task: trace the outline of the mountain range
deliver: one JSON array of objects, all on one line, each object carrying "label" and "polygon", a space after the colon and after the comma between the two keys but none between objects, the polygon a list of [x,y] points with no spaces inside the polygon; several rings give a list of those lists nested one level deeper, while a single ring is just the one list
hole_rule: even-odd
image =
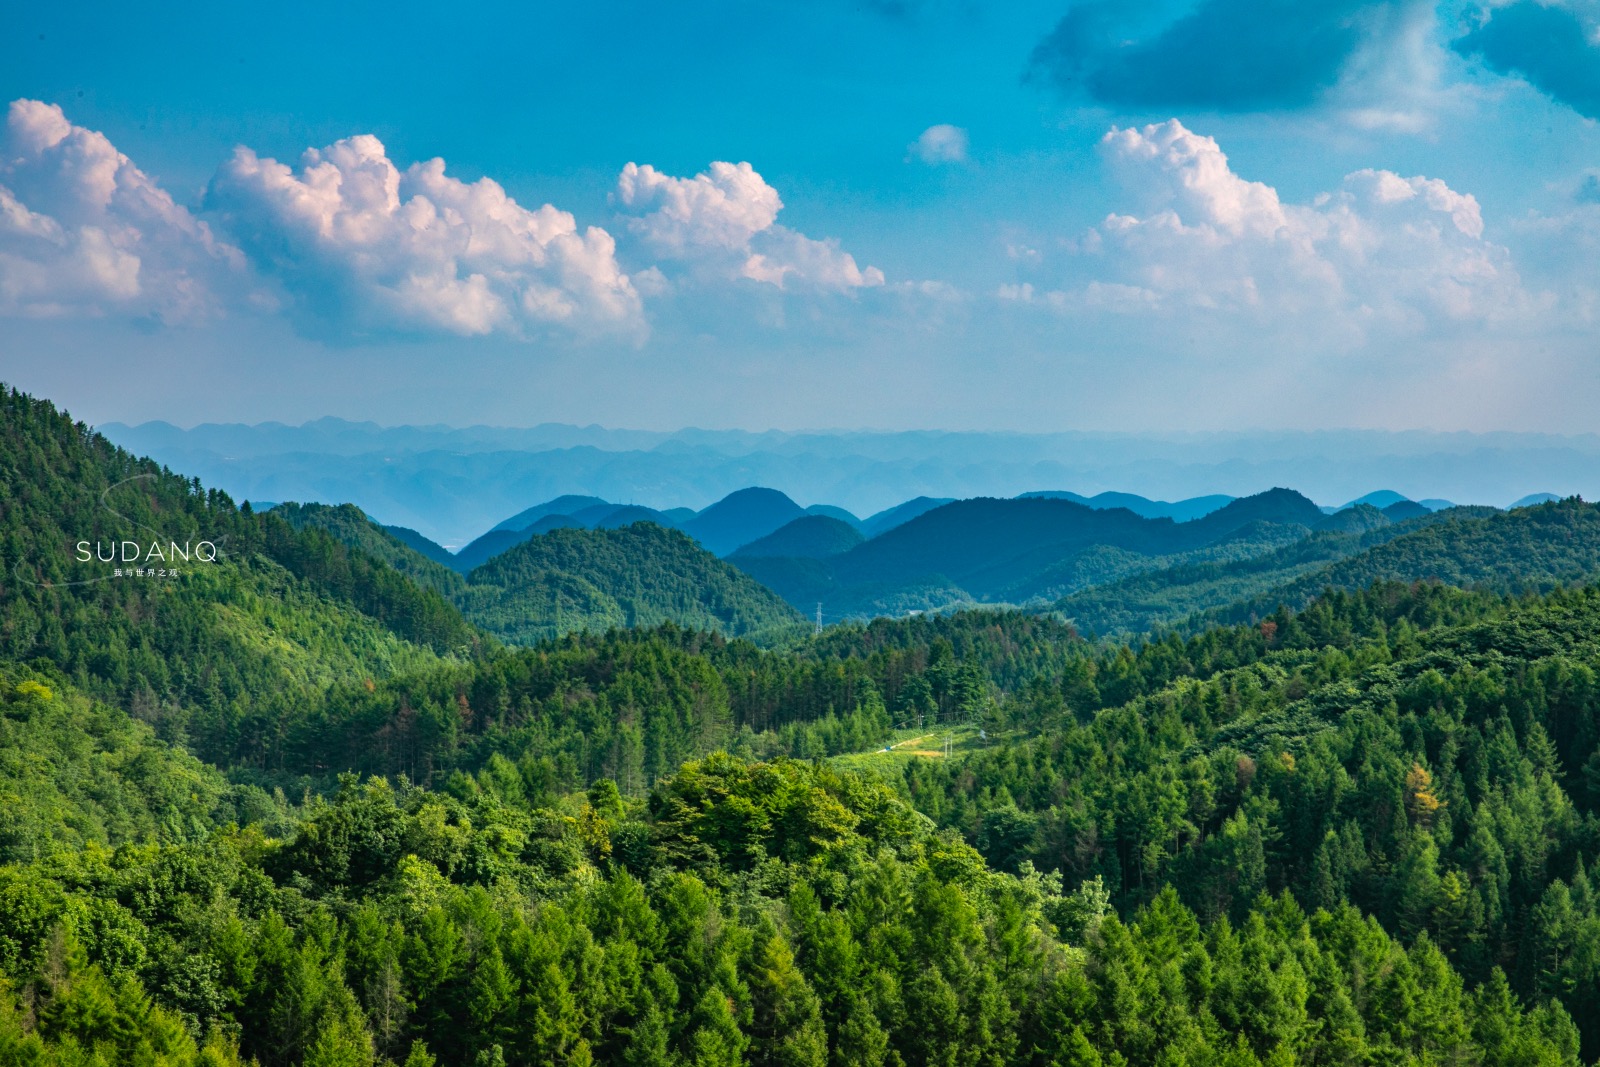
[{"label": "mountain range", "polygon": [[1199,494],[1249,495],[1274,485],[1291,485],[1321,504],[1340,506],[1377,486],[1390,486],[1413,498],[1505,505],[1537,488],[1600,497],[1600,436],[1349,431],[1294,431],[1160,436],[1079,432],[1040,434],[965,432],[752,432],[716,430],[643,431],[552,425],[528,428],[397,426],[323,419],[300,426],[204,424],[185,430],[165,423],[101,425],[109,440],[230,493],[235,500],[354,503],[383,523],[416,530],[455,550],[534,502],[574,494],[667,509],[683,506],[697,510],[748,486],[774,486],[805,505],[822,504],[870,515],[920,496],[938,499],[1012,496],[1033,491],[1070,489],[1089,500],[1106,491],[1138,493],[1153,501],[1181,501]]}]

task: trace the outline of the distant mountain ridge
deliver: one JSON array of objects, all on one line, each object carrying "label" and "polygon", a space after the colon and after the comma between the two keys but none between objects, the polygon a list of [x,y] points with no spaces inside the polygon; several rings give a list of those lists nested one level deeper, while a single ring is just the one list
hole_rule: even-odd
[{"label": "distant mountain ridge", "polygon": [[988,498],[950,502],[931,509],[840,554],[825,559],[737,554],[730,560],[800,607],[820,601],[836,615],[889,613],[946,608],[966,603],[1020,603],[1036,599],[1063,585],[1075,587],[1153,565],[1160,558],[1202,549],[1247,555],[1304,536],[1325,517],[1314,503],[1292,490],[1278,489],[1236,500],[1183,524],[1168,518],[1144,518],[1125,508],[1098,509],[1059,497],[1037,495],[1007,500]]},{"label": "distant mountain ridge", "polygon": [[1219,509],[1232,501],[1235,497],[1219,494],[1207,495],[1174,502],[1153,500],[1131,493],[1108,491],[1089,497],[1066,491],[1036,491],[1022,494],[1021,498],[1050,498],[1065,499],[1100,510],[1124,508],[1146,518],[1169,518],[1181,522],[1201,517]]},{"label": "distant mountain ridge", "polygon": [[739,548],[730,558],[768,557],[825,558],[838,555],[855,547],[865,540],[859,530],[844,521],[825,514],[810,514],[794,520],[775,531]]},{"label": "distant mountain ridge", "polygon": [[771,485],[798,501],[823,503],[866,517],[914,498],[1004,497],[1044,489],[1070,489],[1091,499],[1104,490],[1131,491],[1152,500],[1180,501],[1199,493],[1242,495],[1273,484],[1293,486],[1319,502],[1349,501],[1375,486],[1395,486],[1436,509],[1436,498],[1505,505],[1536,488],[1600,496],[1600,435],[1386,433],[1374,431],[1305,431],[1198,434],[1059,433],[639,431],[548,424],[529,428],[397,426],[322,419],[303,425],[204,425],[185,430],[164,423],[101,426],[112,441],[229,492],[235,500],[353,502],[385,524],[409,527],[454,550],[533,503],[572,493],[662,508],[681,505],[699,510],[743,486]]}]

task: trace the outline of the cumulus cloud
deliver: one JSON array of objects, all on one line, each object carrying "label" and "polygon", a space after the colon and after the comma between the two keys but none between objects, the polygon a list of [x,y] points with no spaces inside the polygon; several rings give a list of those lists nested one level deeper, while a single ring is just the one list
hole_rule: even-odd
[{"label": "cumulus cloud", "polygon": [[966,162],[968,156],[969,138],[966,130],[949,124],[939,124],[926,128],[909,148],[910,156],[926,164],[935,165]]},{"label": "cumulus cloud", "polygon": [[1111,214],[1074,245],[1082,283],[1055,288],[1014,286],[1000,294],[1013,301],[1143,314],[1184,311],[1243,316],[1245,320],[1304,330],[1311,321],[1333,333],[1381,329],[1413,332],[1506,320],[1536,308],[1539,300],[1526,293],[1506,249],[1486,240],[1478,202],[1439,180],[1368,169],[1349,174],[1338,189],[1304,204],[1285,203],[1273,187],[1238,176],[1217,143],[1174,120],[1140,129],[1114,129],[1104,137],[1103,149],[1147,204],[1139,213]]},{"label": "cumulus cloud", "polygon": [[100,133],[71,124],[59,107],[28,99],[11,102],[0,148],[0,314],[35,316],[123,314],[166,321],[188,321],[214,314],[227,291],[241,285],[244,265],[239,251],[215,239],[209,228],[176,202]]},{"label": "cumulus cloud", "polygon": [[1456,50],[1466,56],[1478,56],[1489,68],[1501,74],[1522,77],[1533,86],[1589,118],[1600,118],[1600,44],[1576,12],[1565,7],[1529,0],[1520,0],[1482,13],[1480,24],[1453,43]]},{"label": "cumulus cloud", "polygon": [[1300,107],[1312,103],[1354,69],[1368,75],[1384,65],[1379,54],[1406,40],[1405,27],[1431,5],[1423,0],[1202,0],[1174,18],[1167,5],[1109,0],[1075,2],[1033,52],[1031,72],[1070,96],[1116,106],[1258,111]]},{"label": "cumulus cloud", "polygon": [[618,180],[613,200],[626,219],[627,228],[653,255],[680,263],[705,277],[743,279],[782,288],[846,292],[883,285],[884,275],[876,267],[862,267],[832,239],[816,240],[775,222],[783,205],[778,193],[749,163],[714,162],[708,170],[689,178],[672,177],[648,165],[626,164]]},{"label": "cumulus cloud", "polygon": [[612,236],[597,226],[580,230],[571,214],[548,205],[524,209],[490,178],[468,183],[447,175],[442,158],[414,164],[401,172],[376,137],[362,134],[304,154],[298,170],[240,146],[219,170],[207,190],[206,204],[262,269],[280,280],[303,329],[344,337],[400,332],[523,336],[552,325],[583,332],[641,329],[640,297],[617,261]]}]

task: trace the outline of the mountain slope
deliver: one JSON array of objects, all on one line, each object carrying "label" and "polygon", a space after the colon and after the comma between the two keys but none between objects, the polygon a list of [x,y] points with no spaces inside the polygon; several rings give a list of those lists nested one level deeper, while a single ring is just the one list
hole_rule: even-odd
[{"label": "mountain slope", "polygon": [[1433,521],[1419,520],[1421,527],[1206,616],[1210,619],[1233,620],[1268,614],[1280,603],[1296,608],[1305,604],[1325,588],[1360,589],[1375,581],[1437,581],[1450,585],[1506,592],[1542,591],[1600,577],[1600,507],[1574,498],[1484,516],[1481,509],[1460,508],[1434,514]]},{"label": "mountain slope", "polygon": [[788,523],[803,516],[805,512],[786,495],[776,490],[754,487],[737,491],[706,508],[680,527],[716,556],[727,555],[740,547],[773,532]]},{"label": "mountain slope", "polygon": [[610,530],[559,530],[533,538],[492,559],[468,575],[469,587],[459,600],[465,615],[484,628],[510,642],[525,643],[571,631],[657,625],[666,622],[738,636],[800,623],[803,617],[774,593],[698,546],[685,534],[646,523]]},{"label": "mountain slope", "polygon": [[1106,635],[1133,635],[1176,624],[1198,612],[1220,608],[1261,593],[1405,533],[1430,519],[1426,517],[1419,522],[1386,525],[1363,531],[1330,530],[1318,532],[1271,551],[1247,558],[1230,560],[1180,559],[1074,592],[1055,602],[1054,610],[1084,631]]},{"label": "mountain slope", "polygon": [[913,519],[933,509],[953,502],[954,498],[935,498],[924,496],[919,496],[903,503],[876,513],[862,520],[861,527],[863,534],[870,539]]},{"label": "mountain slope", "polygon": [[827,515],[813,514],[794,520],[774,532],[741,547],[735,553],[735,557],[764,557],[783,556],[801,558],[827,558],[849,550],[862,543],[864,538],[854,526]]},{"label": "mountain slope", "polygon": [[529,508],[496,524],[491,530],[519,531],[526,529],[542,518],[548,515],[570,515],[581,509],[607,504],[599,497],[568,494],[561,496]]},{"label": "mountain slope", "polygon": [[[280,516],[236,508],[226,496],[130,455],[44,402],[7,389],[0,395],[0,660],[52,662],[92,696],[145,711],[166,735],[188,739],[198,752],[217,759],[266,760],[276,744],[283,709],[336,678],[370,678],[427,666],[480,645],[480,636],[437,591],[419,586],[379,559],[313,527],[297,530]],[[149,566],[99,562],[94,553],[108,547],[114,553],[149,557]],[[201,542],[217,547],[216,562],[200,562]]]},{"label": "mountain slope", "polygon": [[298,530],[310,527],[324,530],[342,543],[381,560],[419,584],[433,589],[448,598],[458,593],[465,585],[459,574],[417,551],[388,529],[374,522],[352,504],[337,505],[284,503],[272,508],[272,514],[282,517]]},{"label": "mountain slope", "polygon": [[1046,498],[1065,499],[1100,510],[1124,508],[1146,518],[1170,518],[1179,523],[1202,517],[1226,505],[1235,498],[1221,494],[1190,498],[1174,502],[1154,500],[1135,494],[1111,491],[1102,492],[1090,497],[1066,491],[1038,491],[1021,494],[1019,498]]},{"label": "mountain slope", "polygon": [[833,573],[842,584],[892,583],[943,576],[978,597],[996,595],[1092,546],[1103,546],[1152,556],[1181,552],[1215,543],[1257,522],[1308,525],[1323,518],[1313,503],[1290,490],[1273,490],[1253,497],[1241,498],[1204,517],[1180,524],[1167,519],[1145,519],[1125,509],[1099,510],[1061,499],[1037,498],[1009,500],[981,499],[955,502],[933,510],[867,542],[832,562]]},{"label": "mountain slope", "polygon": [[407,527],[391,525],[384,525],[380,527],[404,545],[425,558],[449,568],[453,557],[453,553],[420,533]]}]

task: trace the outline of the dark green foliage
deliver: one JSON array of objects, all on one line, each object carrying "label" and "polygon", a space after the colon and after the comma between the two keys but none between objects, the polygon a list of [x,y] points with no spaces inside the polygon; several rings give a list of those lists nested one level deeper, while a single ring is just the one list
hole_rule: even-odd
[{"label": "dark green foliage", "polygon": [[1133,573],[1199,560],[1237,560],[1256,556],[1302,538],[1324,515],[1309,500],[1292,491],[1279,489],[1236,501],[1193,521],[1177,523],[1168,518],[1145,518],[1123,508],[1097,509],[1070,500],[1044,496],[956,501],[925,511],[863,543],[822,560],[803,558],[802,553],[740,552],[732,560],[801,609],[821,600],[832,617],[940,610],[978,603],[1046,603],[1066,593]]},{"label": "dark green foliage", "polygon": [[696,545],[688,536],[646,522],[609,530],[559,530],[535,537],[499,555],[469,574],[470,587],[458,598],[464,613],[487,631],[517,644],[574,631],[655,625],[664,622],[740,635],[797,625],[801,616],[773,593]]},{"label": "dark green foliage", "polygon": [[[48,660],[86,692],[133,711],[173,738],[194,738],[201,753],[224,759],[241,750],[260,750],[285,708],[300,703],[336,677],[380,676],[473,651],[480,637],[437,592],[420,587],[383,562],[316,529],[297,530],[279,516],[235,508],[227,496],[128,455],[47,404],[11,390],[0,392],[0,661]],[[150,556],[152,542],[170,557],[172,543],[191,546],[188,562],[149,560],[149,570],[174,569],[177,577],[132,577],[135,564],[79,563],[78,543],[118,545],[126,539]],[[201,540],[214,544],[220,555],[212,565],[194,558]],[[112,577],[114,567],[126,567],[129,577]]]},{"label": "dark green foliage", "polygon": [[906,766],[903,783],[919,808],[943,825],[959,829],[996,864],[1060,869],[1068,881],[1100,876],[1124,909],[1152,900],[1169,884],[1204,918],[1243,918],[1259,893],[1288,891],[1308,906],[1353,904],[1405,939],[1427,939],[1472,983],[1495,981],[1494,968],[1504,968],[1511,988],[1531,1002],[1553,995],[1582,1026],[1589,1056],[1600,1050],[1600,1016],[1593,999],[1600,917],[1590,888],[1600,844],[1600,591],[1560,593],[1527,604],[1426,586],[1386,586],[1361,594],[1329,593],[1298,614],[1281,611],[1260,624],[1261,655],[1253,662],[1210,675],[1202,670],[1089,718],[1065,713],[1036,739],[947,766],[921,760]]},{"label": "dark green foliage", "polygon": [[404,527],[385,524],[382,529],[404,545],[425,558],[450,568],[454,556],[448,550],[414,530]]},{"label": "dark green foliage", "polygon": [[[1358,531],[1321,531],[1272,549],[1252,554],[1175,559],[1128,576],[1094,584],[1057,601],[1055,609],[1088,633],[1137,635],[1183,623],[1198,613],[1213,612],[1222,619],[1224,606],[1249,602],[1250,609],[1225,615],[1231,619],[1268,614],[1279,604],[1285,585],[1305,576],[1295,607],[1307,601],[1304,589],[1320,590],[1329,583],[1324,575],[1327,566],[1434,523],[1480,519],[1497,513],[1487,508],[1456,508]],[[1429,577],[1424,573],[1394,573],[1383,576],[1403,580]]]},{"label": "dark green foliage", "polygon": [[374,522],[352,504],[338,505],[283,503],[273,508],[271,513],[282,517],[297,530],[313,527],[327,532],[340,542],[386,563],[418,584],[433,590],[448,598],[458,595],[465,586],[464,580],[447,566],[412,547],[396,533]]},{"label": "dark green foliage", "polygon": [[1120,920],[1093,881],[1067,894],[1056,876],[994,874],[968,846],[932,831],[882,783],[796,762],[750,763],[723,756],[687,765],[642,805],[625,806],[604,789],[536,803],[481,788],[454,796],[349,779],[333,799],[306,808],[298,832],[281,844],[251,833],[223,832],[204,842],[91,854],[0,875],[0,1051],[103,1041],[108,1062],[133,1062],[140,1042],[167,1050],[138,1062],[232,1064],[235,1051],[217,1035],[198,1059],[195,1034],[237,1034],[239,1052],[265,1065],[492,1063],[524,1065],[629,1063],[784,1065],[968,1063],[1038,1067],[1069,1063],[1507,1062],[1578,1067],[1573,1020],[1551,1000],[1521,1005],[1499,971],[1469,989],[1426,935],[1408,946],[1348,905],[1309,912],[1287,895],[1262,898],[1230,920],[1201,921],[1170,888]]},{"label": "dark green foliage", "polygon": [[1505,592],[1540,591],[1600,577],[1600,506],[1574,498],[1482,516],[1480,509],[1450,509],[1422,522],[1422,527],[1234,606],[1210,613],[1205,619],[1230,621],[1268,613],[1281,603],[1297,608],[1328,587],[1359,589],[1377,580],[1438,581],[1461,587],[1490,589]]},{"label": "dark green foliage", "polygon": [[[1583,575],[1593,510],[1568,501],[1499,527],[1446,520],[1349,562],[1344,581],[1452,561],[1471,592],[1432,582],[1384,582],[1135,646],[1087,641],[1057,619],[992,611],[876,622],[761,646],[725,633],[752,620],[738,609],[698,625],[587,631],[522,649],[484,644],[426,581],[449,582],[351,508],[259,516],[117,452],[45,406],[8,393],[0,471],[0,619],[0,1064],[316,1067],[442,1064],[1145,1067],[1419,1063],[1579,1067],[1600,1052],[1600,591],[1554,588]],[[634,600],[596,586],[594,625],[638,623],[643,559],[659,559],[662,601],[691,612],[734,574],[674,533],[641,525],[513,552],[505,585],[606,574]],[[77,586],[67,538],[117,538],[126,526],[225,544],[225,561],[164,586],[129,579]],[[984,743],[947,758],[880,751],[900,724],[921,732],[985,728]],[[186,743],[242,779],[306,778],[299,803],[227,780],[170,742]],[[1236,507],[1221,523],[1252,544],[1281,496]],[[109,519],[99,496],[129,471],[142,477],[116,490]]]}]

